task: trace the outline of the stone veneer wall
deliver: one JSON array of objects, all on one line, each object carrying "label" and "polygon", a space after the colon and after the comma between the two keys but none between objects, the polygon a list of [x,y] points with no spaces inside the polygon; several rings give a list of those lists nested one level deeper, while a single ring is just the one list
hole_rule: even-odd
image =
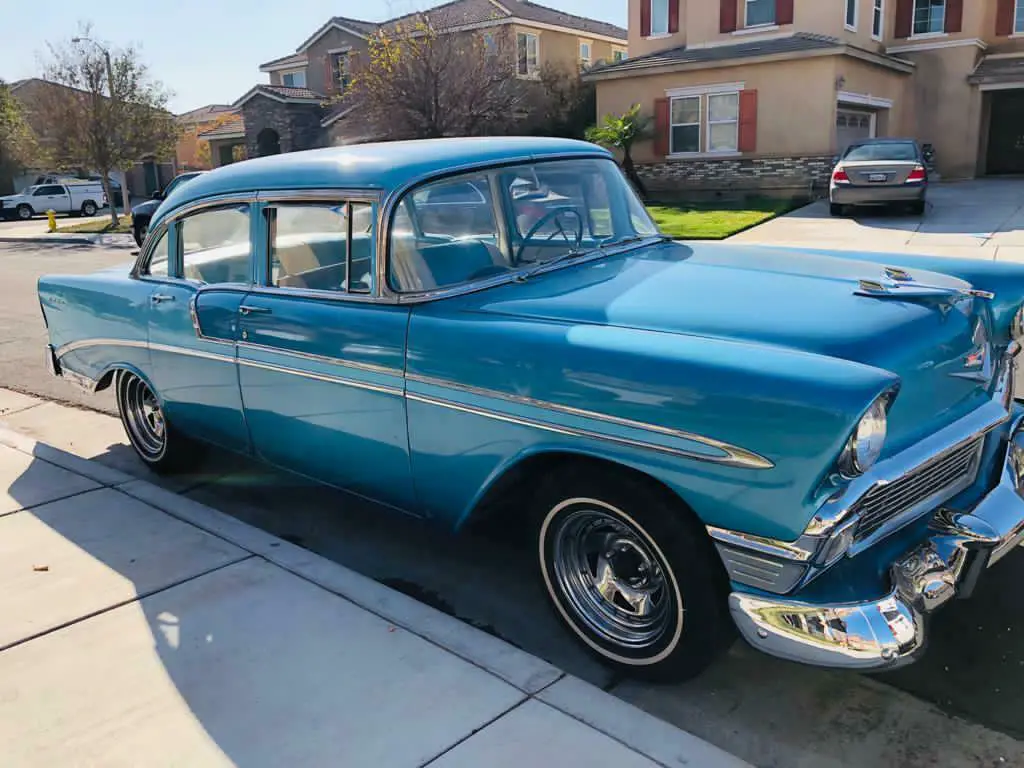
[{"label": "stone veneer wall", "polygon": [[831,156],[807,156],[799,157],[723,158],[672,159],[637,166],[638,173],[653,195],[668,197],[696,193],[744,196],[753,194],[817,196],[826,191],[833,164]]},{"label": "stone veneer wall", "polygon": [[288,104],[258,95],[248,101],[242,108],[246,131],[246,141],[248,157],[253,158],[259,156],[257,138],[262,130],[269,127],[279,134],[281,153],[317,148],[325,145],[325,135],[320,125],[324,112],[323,108],[316,104]]}]

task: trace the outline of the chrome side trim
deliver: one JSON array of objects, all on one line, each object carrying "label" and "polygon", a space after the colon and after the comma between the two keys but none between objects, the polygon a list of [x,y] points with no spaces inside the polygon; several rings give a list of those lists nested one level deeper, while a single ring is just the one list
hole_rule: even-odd
[{"label": "chrome side trim", "polygon": [[187,356],[223,362],[234,363],[235,359],[234,355],[228,355],[181,347],[171,345],[157,344],[151,344],[147,345],[151,351],[167,352],[173,354],[179,354]]},{"label": "chrome side trim", "polygon": [[329,365],[335,365],[365,372],[400,377],[404,374],[402,370],[359,361],[355,361],[274,347],[255,343],[248,341],[240,341],[236,344],[240,348],[266,352]]},{"label": "chrome side trim", "polygon": [[306,371],[260,362],[240,358],[236,361],[243,366],[279,373],[298,376],[304,378],[387,394],[401,397],[405,393],[401,387],[394,387],[340,377]]},{"label": "chrome side trim", "polygon": [[58,360],[68,354],[79,350],[96,346],[109,346],[135,348],[149,348],[148,342],[144,341],[125,340],[105,338],[97,338],[76,341],[67,343],[56,349],[55,354]]},{"label": "chrome side trim", "polygon": [[792,543],[716,527],[710,525],[706,527],[709,534],[715,541],[734,547],[785,560],[800,562],[809,562],[817,549],[804,546],[804,537]]},{"label": "chrome side trim", "polygon": [[[751,451],[708,437],[654,424],[647,423],[522,396],[456,383],[448,380],[410,373],[405,377],[409,381],[526,406],[643,431],[653,432],[674,438],[702,444],[720,451],[725,455],[720,457],[675,449],[670,450],[680,455],[729,466],[753,469],[771,469],[775,465],[770,460]],[[586,430],[581,430],[604,439],[619,439]],[[632,442],[626,438],[621,439]]]},{"label": "chrome side trim", "polygon": [[675,456],[707,462],[731,465],[729,459],[706,455],[668,446],[600,433],[580,428],[570,427],[502,413],[461,403],[411,392],[406,392],[406,399],[508,423],[529,427],[567,436],[598,440],[628,447],[659,452]]}]

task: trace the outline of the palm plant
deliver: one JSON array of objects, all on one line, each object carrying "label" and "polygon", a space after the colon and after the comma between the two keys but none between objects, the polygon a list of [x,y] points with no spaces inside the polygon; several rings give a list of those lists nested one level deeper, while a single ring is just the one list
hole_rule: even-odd
[{"label": "palm plant", "polygon": [[646,189],[637,172],[632,157],[632,148],[635,143],[651,137],[652,118],[640,113],[640,104],[635,104],[620,116],[610,114],[606,115],[601,123],[588,129],[586,135],[587,140],[612,149],[621,150],[623,157],[622,166],[627,177],[645,199],[647,196]]}]

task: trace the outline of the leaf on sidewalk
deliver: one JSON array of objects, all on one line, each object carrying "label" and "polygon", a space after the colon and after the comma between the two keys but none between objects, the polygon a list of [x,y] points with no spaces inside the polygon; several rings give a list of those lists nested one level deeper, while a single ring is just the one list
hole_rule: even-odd
[{"label": "leaf on sidewalk", "polygon": [[38,572],[49,572],[49,565],[33,565],[33,571]]}]

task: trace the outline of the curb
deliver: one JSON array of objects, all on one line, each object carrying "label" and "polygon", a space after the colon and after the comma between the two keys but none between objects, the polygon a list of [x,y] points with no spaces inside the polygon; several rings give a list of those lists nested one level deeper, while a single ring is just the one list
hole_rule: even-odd
[{"label": "curb", "polygon": [[119,247],[137,247],[131,235],[122,233],[110,234],[69,234],[47,234],[23,236],[0,235],[0,243],[36,243],[71,244],[105,245]]},{"label": "curb", "polygon": [[102,485],[132,497],[253,554],[352,603],[490,673],[528,695],[597,730],[662,766],[751,767],[747,763],[690,733],[665,722],[508,643],[328,559],[272,535],[217,510],[181,496],[140,479],[42,443],[0,425],[0,444],[86,477]]}]

